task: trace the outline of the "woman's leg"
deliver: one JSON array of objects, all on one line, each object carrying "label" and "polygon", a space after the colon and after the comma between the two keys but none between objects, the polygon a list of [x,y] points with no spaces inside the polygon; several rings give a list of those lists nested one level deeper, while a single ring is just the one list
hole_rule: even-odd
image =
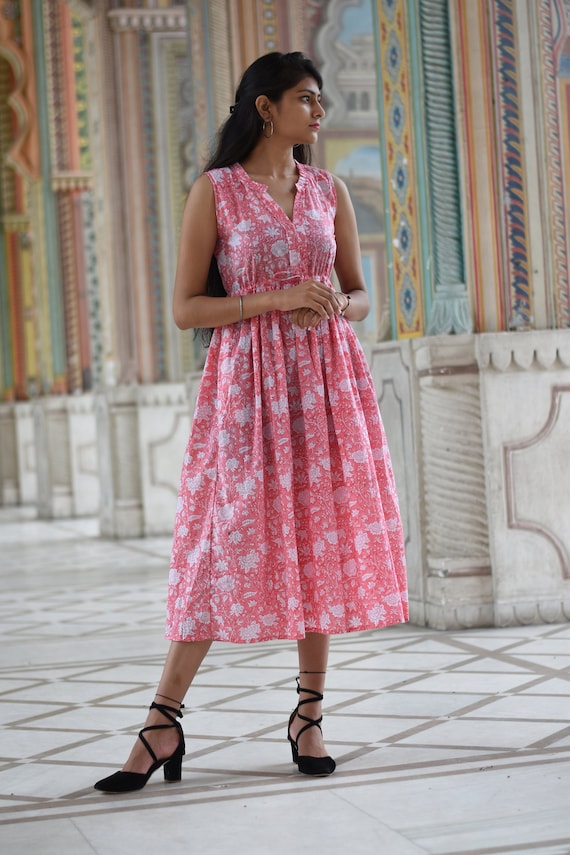
[{"label": "woman's leg", "polygon": [[[329,636],[315,633],[308,633],[305,638],[298,641],[300,695],[299,700],[310,700],[311,702],[303,705],[300,712],[308,718],[317,719],[321,716],[322,706],[321,701],[315,701],[310,694],[304,693],[301,689],[310,689],[323,695],[324,691],[329,649]],[[321,731],[316,727],[310,727],[299,737],[299,754],[314,757],[326,757],[328,753],[325,748]],[[296,716],[291,725],[291,736],[295,740],[299,731],[305,723]]]},{"label": "woman's leg", "polygon": [[[157,703],[177,709],[180,705],[201,664],[211,645],[211,641],[199,641],[195,642],[172,642],[166,660],[154,700]],[[178,746],[179,736],[175,727],[150,732],[145,735],[159,759],[170,756]],[[151,764],[151,758],[141,740],[137,739],[122,771],[146,773]],[[144,726],[166,723],[165,717],[157,709],[150,709]]]}]

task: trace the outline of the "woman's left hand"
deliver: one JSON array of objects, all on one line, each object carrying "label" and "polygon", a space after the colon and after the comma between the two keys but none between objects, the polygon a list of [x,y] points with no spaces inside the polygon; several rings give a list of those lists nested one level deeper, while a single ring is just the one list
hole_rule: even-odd
[{"label": "woman's left hand", "polygon": [[[316,327],[323,318],[317,311],[309,307],[301,307],[291,311],[292,322],[303,329],[310,329]],[[350,300],[341,292],[335,292],[335,298],[338,309],[340,310],[339,314],[342,316],[348,307]]]},{"label": "woman's left hand", "polygon": [[292,322],[296,325],[303,329],[310,329],[316,327],[321,319],[319,313],[312,309],[307,307],[302,307],[291,311]]}]

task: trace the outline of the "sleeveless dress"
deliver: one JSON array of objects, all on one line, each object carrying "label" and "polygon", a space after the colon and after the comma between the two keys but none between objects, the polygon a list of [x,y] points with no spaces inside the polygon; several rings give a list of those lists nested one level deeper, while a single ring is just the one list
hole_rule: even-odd
[{"label": "sleeveless dress", "polygon": [[[294,325],[288,312],[273,311],[215,329],[209,348],[184,461],[175,524],[168,593],[166,638],[181,641],[216,639],[237,643],[303,638],[307,632],[334,634],[365,630],[408,620],[404,543],[392,469],[373,384],[363,352],[349,321],[337,316],[308,331]],[[331,175],[323,170],[300,164],[292,221],[272,198],[264,185],[253,181],[239,164],[206,173],[213,184],[218,231],[216,258],[225,289],[230,296],[290,287],[311,278],[329,285],[336,251],[334,229],[336,193]]]}]

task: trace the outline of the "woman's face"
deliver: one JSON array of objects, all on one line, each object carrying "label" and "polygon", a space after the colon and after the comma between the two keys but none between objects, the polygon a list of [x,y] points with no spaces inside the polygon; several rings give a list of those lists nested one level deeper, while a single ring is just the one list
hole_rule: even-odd
[{"label": "woman's face", "polygon": [[272,117],[274,124],[274,134],[288,138],[287,139],[292,145],[305,144],[314,144],[317,139],[321,119],[325,116],[325,111],[321,103],[321,94],[316,81],[311,76],[303,79],[295,86],[285,91],[280,101],[272,105]]}]

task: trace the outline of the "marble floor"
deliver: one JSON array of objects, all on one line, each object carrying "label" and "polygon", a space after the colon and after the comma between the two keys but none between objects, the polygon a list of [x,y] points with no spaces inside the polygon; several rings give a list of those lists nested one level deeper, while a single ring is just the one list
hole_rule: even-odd
[{"label": "marble floor", "polygon": [[295,644],[283,642],[249,646],[214,645],[189,695],[183,724],[188,742],[181,783],[165,784],[159,771],[142,791],[124,796],[103,795],[91,789],[94,781],[119,768],[145,715],[167,646],[162,634],[169,539],[112,542],[98,539],[95,520],[37,521],[29,510],[0,509],[1,618],[0,691],[0,853],[10,855],[24,851],[46,855],[134,855],[138,853],[292,853],[412,855],[470,855],[488,853],[570,854],[570,624],[440,633],[409,625],[333,639],[324,725],[328,747],[339,763],[336,773],[325,780],[302,777],[292,764],[285,736],[287,714],[294,704]]}]

